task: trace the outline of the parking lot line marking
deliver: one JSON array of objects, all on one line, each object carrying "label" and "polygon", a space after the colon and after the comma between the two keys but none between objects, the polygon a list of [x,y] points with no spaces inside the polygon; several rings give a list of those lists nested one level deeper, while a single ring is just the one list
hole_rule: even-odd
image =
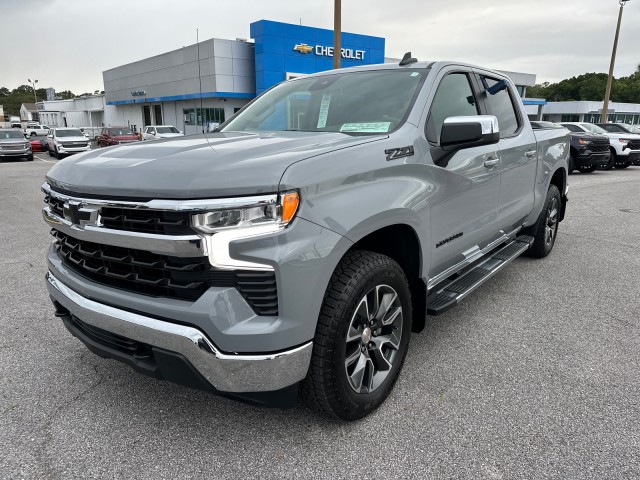
[{"label": "parking lot line marking", "polygon": [[34,155],[37,159],[46,163],[55,163],[58,161],[56,160],[48,160],[44,159],[37,155]]}]

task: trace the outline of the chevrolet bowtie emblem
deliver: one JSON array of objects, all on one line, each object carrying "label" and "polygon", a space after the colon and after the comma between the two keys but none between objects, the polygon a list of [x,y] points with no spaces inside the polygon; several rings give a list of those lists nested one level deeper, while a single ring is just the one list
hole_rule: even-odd
[{"label": "chevrolet bowtie emblem", "polygon": [[313,51],[313,47],[310,46],[304,43],[300,44],[298,44],[293,47],[293,50],[305,54],[309,53]]}]

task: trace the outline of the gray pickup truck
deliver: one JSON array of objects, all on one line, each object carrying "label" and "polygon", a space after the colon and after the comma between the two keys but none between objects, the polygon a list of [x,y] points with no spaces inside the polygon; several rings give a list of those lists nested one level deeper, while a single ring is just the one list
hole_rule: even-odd
[{"label": "gray pickup truck", "polygon": [[561,129],[533,131],[511,80],[498,72],[459,63],[414,61],[408,54],[400,63],[325,72],[288,81],[265,92],[211,134],[120,146],[80,154],[57,163],[46,176],[44,218],[53,234],[46,283],[58,317],[93,353],[124,362],[144,374],[261,405],[292,406],[299,396],[324,413],[348,420],[362,418],[387,398],[403,365],[411,333],[423,330],[427,316],[446,312],[523,252],[540,259],[551,252],[567,200],[568,133]]}]

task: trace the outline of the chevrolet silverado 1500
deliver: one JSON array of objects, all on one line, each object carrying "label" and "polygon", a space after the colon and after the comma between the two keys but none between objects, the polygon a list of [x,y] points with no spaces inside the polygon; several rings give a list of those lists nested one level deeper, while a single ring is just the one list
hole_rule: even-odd
[{"label": "chevrolet silverado 1500", "polygon": [[144,374],[259,404],[291,406],[299,395],[320,411],[347,420],[363,417],[381,404],[391,391],[402,367],[411,334],[422,330],[428,317],[449,310],[522,253],[541,258],[551,253],[567,200],[568,131],[561,129],[532,130],[514,85],[502,73],[453,62],[417,62],[408,55],[399,63],[330,71],[287,81],[262,94],[211,134],[131,144],[88,152],[58,162],[46,176],[44,216],[54,238],[48,254],[46,283],[57,315],[77,338],[98,355],[123,361]]}]

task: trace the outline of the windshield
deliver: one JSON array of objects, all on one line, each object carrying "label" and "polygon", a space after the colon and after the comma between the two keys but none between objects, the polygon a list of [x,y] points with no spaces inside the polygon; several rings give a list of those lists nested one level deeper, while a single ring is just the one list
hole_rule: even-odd
[{"label": "windshield", "polygon": [[606,130],[596,125],[588,123],[582,123],[581,126],[587,130],[592,133],[600,134],[604,133],[608,133]]},{"label": "windshield", "polygon": [[74,129],[72,130],[56,130],[56,137],[83,137],[82,131]]},{"label": "windshield", "polygon": [[221,128],[222,132],[237,131],[249,132],[264,131],[295,131],[340,132],[347,134],[375,134],[391,132],[402,124],[427,74],[428,70],[397,70],[367,71],[324,75],[297,79],[277,86],[257,99]]},{"label": "windshield", "polygon": [[0,139],[20,139],[24,140],[25,138],[24,134],[22,132],[14,130],[7,130],[5,131],[0,131]]},{"label": "windshield", "polygon": [[110,129],[108,133],[112,136],[132,136],[134,135],[132,131],[128,128],[124,128],[120,129]]},{"label": "windshield", "polygon": [[179,133],[179,131],[174,127],[157,127],[157,133],[161,134],[174,133]]},{"label": "windshield", "polygon": [[622,126],[631,133],[636,134],[640,134],[640,128],[639,128],[636,126],[628,124],[621,123]]}]

